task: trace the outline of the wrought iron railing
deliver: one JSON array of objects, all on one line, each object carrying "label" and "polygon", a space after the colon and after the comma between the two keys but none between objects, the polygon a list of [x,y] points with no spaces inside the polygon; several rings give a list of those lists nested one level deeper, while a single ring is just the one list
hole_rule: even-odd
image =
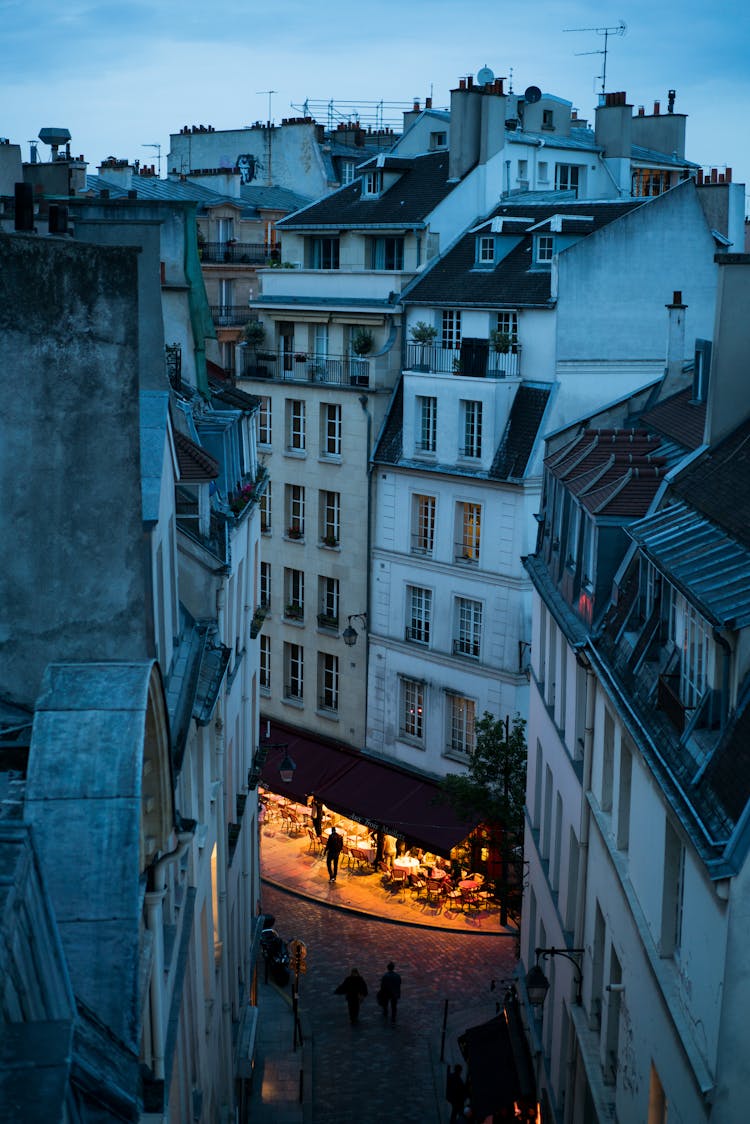
[{"label": "wrought iron railing", "polygon": [[213,263],[248,264],[263,265],[281,260],[281,250],[279,245],[271,247],[261,243],[219,242],[205,242],[199,244],[200,257],[202,262]]},{"label": "wrought iron railing", "polygon": [[249,378],[264,378],[285,381],[316,383],[343,386],[368,387],[370,380],[370,363],[369,359],[342,355],[320,355],[305,352],[283,353],[247,347],[242,349],[241,376]]},{"label": "wrought iron railing", "polygon": [[520,375],[520,345],[513,345],[509,352],[501,353],[490,349],[472,348],[445,348],[433,345],[425,345],[409,343],[406,349],[406,370],[433,373],[452,374],[460,376],[497,378],[516,377]]},{"label": "wrought iron railing", "polygon": [[212,318],[216,326],[227,327],[242,326],[248,323],[250,320],[255,318],[252,312],[246,305],[242,306],[226,305],[211,305],[210,308]]}]

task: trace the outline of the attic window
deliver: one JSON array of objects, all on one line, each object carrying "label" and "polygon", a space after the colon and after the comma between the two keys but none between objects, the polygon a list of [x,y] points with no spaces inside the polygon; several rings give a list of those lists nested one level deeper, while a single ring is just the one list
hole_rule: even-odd
[{"label": "attic window", "polygon": [[479,265],[491,265],[494,263],[495,251],[495,240],[493,236],[489,235],[482,235],[477,238],[476,249],[476,263]]},{"label": "attic window", "polygon": [[550,235],[537,235],[534,240],[534,259],[536,264],[545,266],[551,264],[554,251],[554,238]]},{"label": "attic window", "polygon": [[354,161],[342,161],[341,168],[341,180],[342,186],[353,182],[355,178],[355,173],[356,165]]},{"label": "attic window", "polygon": [[363,186],[363,194],[369,196],[377,196],[382,192],[383,186],[383,174],[381,170],[374,170],[366,173]]},{"label": "attic window", "polygon": [[447,131],[430,132],[430,150],[439,149],[447,146]]},{"label": "attic window", "polygon": [[542,130],[553,130],[554,126],[554,121],[553,110],[549,109],[544,109],[542,117]]}]

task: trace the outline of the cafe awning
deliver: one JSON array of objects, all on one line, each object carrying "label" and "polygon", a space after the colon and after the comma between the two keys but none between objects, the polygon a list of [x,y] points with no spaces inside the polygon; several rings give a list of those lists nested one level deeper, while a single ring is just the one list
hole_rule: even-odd
[{"label": "cafe awning", "polygon": [[[442,802],[438,784],[397,766],[368,757],[351,749],[303,736],[284,726],[272,723],[267,740],[271,745],[262,771],[261,782],[265,787],[303,803],[313,793],[334,811],[374,828],[379,827],[425,849],[447,856],[451,849],[464,840],[477,825],[476,821],[461,821],[449,804]],[[297,765],[291,782],[284,783],[279,776],[279,766],[287,753]]]},{"label": "cafe awning", "polygon": [[509,1003],[496,1017],[484,1023],[466,1030],[459,1040],[459,1045],[467,1062],[471,1087],[472,1108],[477,1119],[482,1120],[489,1116],[512,1113],[515,1105],[523,1119],[536,1119],[536,1094],[532,1061],[515,1003]]}]

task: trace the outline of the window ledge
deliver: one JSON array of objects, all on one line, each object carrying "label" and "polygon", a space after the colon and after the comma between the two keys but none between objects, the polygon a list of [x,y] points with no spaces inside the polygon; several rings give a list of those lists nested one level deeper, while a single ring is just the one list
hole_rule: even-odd
[{"label": "window ledge", "polygon": [[307,458],[307,450],[300,450],[285,448],[283,455],[288,458],[302,460]]},{"label": "window ledge", "polygon": [[328,720],[332,722],[338,723],[340,719],[338,711],[325,709],[318,707],[315,712],[318,717]]},{"label": "window ledge", "polygon": [[343,462],[342,454],[330,454],[320,453],[317,459],[319,463],[331,464],[340,466]]},{"label": "window ledge", "polygon": [[291,707],[300,710],[304,709],[304,700],[285,696],[281,700],[283,705]]}]

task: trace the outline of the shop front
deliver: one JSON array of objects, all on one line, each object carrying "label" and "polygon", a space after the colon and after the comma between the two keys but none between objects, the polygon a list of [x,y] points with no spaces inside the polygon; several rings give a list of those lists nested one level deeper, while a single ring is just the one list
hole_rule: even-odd
[{"label": "shop front", "polygon": [[[448,860],[454,848],[467,838],[476,827],[476,822],[461,821],[448,803],[442,800],[439,785],[427,778],[417,776],[398,766],[371,758],[348,748],[306,737],[280,724],[271,723],[261,744],[265,757],[259,780],[265,789],[305,806],[313,795],[331,811],[365,828],[368,833],[392,835],[401,845],[398,850],[422,849]],[[289,758],[295,766],[288,781],[281,780],[280,767]]]}]

